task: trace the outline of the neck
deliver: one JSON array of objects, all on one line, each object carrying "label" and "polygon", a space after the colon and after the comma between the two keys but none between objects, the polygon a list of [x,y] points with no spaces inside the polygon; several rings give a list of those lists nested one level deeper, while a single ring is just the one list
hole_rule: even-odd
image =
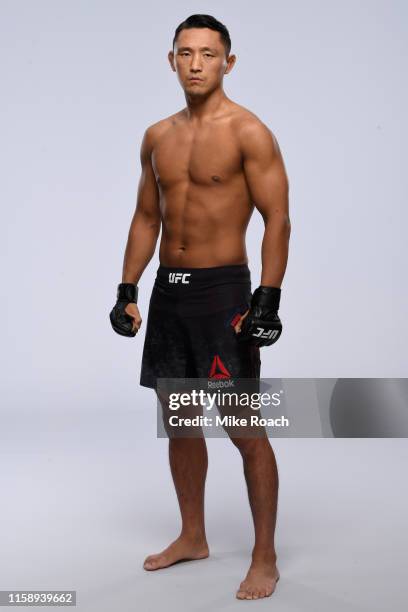
[{"label": "neck", "polygon": [[205,96],[200,96],[185,94],[185,96],[187,107],[187,116],[189,120],[199,119],[199,120],[214,116],[224,105],[228,99],[222,88],[219,88]]}]

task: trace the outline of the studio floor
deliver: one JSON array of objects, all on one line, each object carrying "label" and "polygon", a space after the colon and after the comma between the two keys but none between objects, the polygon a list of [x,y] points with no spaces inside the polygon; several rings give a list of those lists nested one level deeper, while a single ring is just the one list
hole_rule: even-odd
[{"label": "studio floor", "polygon": [[168,465],[167,440],[155,438],[155,413],[151,408],[121,409],[107,405],[94,412],[88,406],[57,414],[52,406],[43,406],[34,412],[4,412],[1,445],[1,522],[0,590],[77,590],[77,610],[97,612],[233,610],[244,607],[280,611],[324,612],[383,611],[391,607],[394,612],[408,610],[406,575],[408,552],[406,471],[408,464],[408,444],[402,439],[283,439],[272,441],[279,467],[280,487],[276,544],[281,578],[273,597],[256,601],[237,601],[234,594],[249,565],[253,533],[240,456],[228,439],[208,439],[209,465],[206,494],[206,515],[210,557],[204,560],[182,563],[153,573],[142,570],[143,558],[166,547],[179,533],[178,508]]}]

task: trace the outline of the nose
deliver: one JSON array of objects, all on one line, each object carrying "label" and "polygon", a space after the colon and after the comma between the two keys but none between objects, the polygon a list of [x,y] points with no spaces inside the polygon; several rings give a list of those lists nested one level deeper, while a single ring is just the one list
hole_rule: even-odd
[{"label": "nose", "polygon": [[201,62],[201,58],[199,54],[194,54],[192,57],[190,68],[192,72],[200,72],[202,69]]}]

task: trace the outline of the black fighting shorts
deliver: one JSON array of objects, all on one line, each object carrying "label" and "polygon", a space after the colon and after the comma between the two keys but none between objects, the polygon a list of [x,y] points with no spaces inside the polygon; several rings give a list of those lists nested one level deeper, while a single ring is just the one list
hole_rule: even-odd
[{"label": "black fighting shorts", "polygon": [[245,264],[206,268],[178,268],[159,266],[150,301],[142,361],[140,385],[156,389],[156,378],[199,378],[210,379],[251,378],[260,379],[260,349],[247,343],[238,343],[233,327],[249,307],[251,298],[251,283],[249,267]]}]

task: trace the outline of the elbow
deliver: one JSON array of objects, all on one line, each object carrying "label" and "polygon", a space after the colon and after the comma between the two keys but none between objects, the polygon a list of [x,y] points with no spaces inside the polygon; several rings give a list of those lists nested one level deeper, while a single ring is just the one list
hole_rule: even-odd
[{"label": "elbow", "polygon": [[158,234],[160,231],[161,226],[161,222],[160,218],[158,219],[150,219],[146,224],[148,229]]},{"label": "elbow", "polygon": [[266,227],[271,226],[273,232],[285,237],[289,240],[291,232],[291,223],[289,215],[286,213],[282,213],[274,215],[266,220]]},{"label": "elbow", "polygon": [[137,232],[141,230],[145,232],[150,232],[157,235],[160,233],[161,225],[161,219],[159,215],[151,214],[146,214],[145,212],[141,212],[137,211],[134,217],[132,225],[131,230]]}]

